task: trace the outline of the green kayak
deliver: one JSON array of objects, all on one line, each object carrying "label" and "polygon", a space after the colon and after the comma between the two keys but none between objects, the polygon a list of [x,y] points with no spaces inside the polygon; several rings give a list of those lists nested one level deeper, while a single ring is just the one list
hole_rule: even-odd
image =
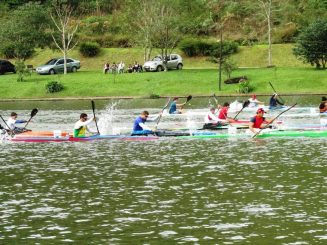
[{"label": "green kayak", "polygon": [[[311,138],[327,137],[327,132],[326,130],[320,131],[308,131],[310,130],[304,131],[293,131],[287,130],[285,131],[273,131],[263,132],[256,136],[256,138],[260,138],[279,137],[313,137]],[[195,133],[191,136],[181,136],[177,138],[248,138],[252,137],[252,135],[246,134],[230,134],[226,133],[218,134],[197,134]]]}]

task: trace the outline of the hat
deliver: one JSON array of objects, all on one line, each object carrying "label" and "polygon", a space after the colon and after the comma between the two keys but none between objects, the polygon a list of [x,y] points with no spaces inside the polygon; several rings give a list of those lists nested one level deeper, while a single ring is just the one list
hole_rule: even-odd
[{"label": "hat", "polygon": [[252,96],[252,99],[256,99],[256,95],[254,93]]},{"label": "hat", "polygon": [[264,109],[263,108],[259,108],[257,111],[257,115],[259,113],[265,113]]}]

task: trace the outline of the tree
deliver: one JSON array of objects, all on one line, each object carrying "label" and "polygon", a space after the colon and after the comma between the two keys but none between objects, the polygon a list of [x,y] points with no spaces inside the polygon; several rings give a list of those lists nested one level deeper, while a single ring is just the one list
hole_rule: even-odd
[{"label": "tree", "polygon": [[305,63],[309,63],[317,68],[321,68],[326,69],[327,53],[327,19],[321,20],[316,21],[303,30],[298,37],[295,47],[293,50],[294,55],[299,59],[304,61]]},{"label": "tree", "polygon": [[222,70],[227,74],[227,78],[230,79],[231,77],[232,72],[238,68],[237,64],[233,61],[229,59],[226,59],[224,63],[222,65]]},{"label": "tree", "polygon": [[272,17],[273,5],[272,0],[258,0],[259,5],[263,12],[264,17],[265,15],[265,19],[267,22],[267,26],[268,44],[268,67],[272,67],[273,66],[272,63]]},{"label": "tree", "polygon": [[57,48],[63,53],[64,61],[64,74],[67,74],[67,61],[66,61],[69,51],[73,49],[76,45],[78,41],[74,41],[74,36],[78,28],[78,24],[73,20],[74,7],[65,1],[59,0],[55,0],[53,3],[53,12],[50,13],[50,16],[57,31],[53,30],[51,34],[54,42]]},{"label": "tree", "polygon": [[21,60],[25,59],[32,55],[36,47],[42,47],[46,46],[49,41],[49,36],[46,31],[49,21],[47,14],[41,5],[37,4],[29,3],[19,8],[8,15],[0,22],[0,44],[1,52],[6,56],[10,58],[15,58]]}]

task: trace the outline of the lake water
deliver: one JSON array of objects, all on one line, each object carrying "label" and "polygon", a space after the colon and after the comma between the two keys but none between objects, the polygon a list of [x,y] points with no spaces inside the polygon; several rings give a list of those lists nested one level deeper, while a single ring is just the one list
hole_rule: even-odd
[{"label": "lake water", "polygon": [[[153,141],[107,141],[72,143],[33,144],[29,143],[6,143],[0,145],[0,244],[212,244],[327,244],[326,152],[327,148],[326,139],[281,138],[257,139],[181,139],[167,138]],[[30,124],[32,130],[55,130],[70,131],[81,112],[92,114],[89,101],[1,103],[0,114],[6,118],[11,111],[17,111],[21,118],[28,118],[31,108],[38,107],[39,112]],[[96,101],[102,130],[126,131],[130,129],[133,120],[144,108],[153,113],[158,113],[166,100],[123,100],[119,101]],[[197,124],[201,117],[192,116],[175,119],[163,119],[161,127],[185,127]],[[190,108],[198,110],[208,105],[208,98],[192,99]],[[303,97],[300,106],[316,106],[320,97],[313,98]],[[288,122],[294,120],[308,122],[308,118],[285,118]],[[298,98],[286,98],[293,104]],[[311,123],[317,122],[317,118],[310,118]]]}]

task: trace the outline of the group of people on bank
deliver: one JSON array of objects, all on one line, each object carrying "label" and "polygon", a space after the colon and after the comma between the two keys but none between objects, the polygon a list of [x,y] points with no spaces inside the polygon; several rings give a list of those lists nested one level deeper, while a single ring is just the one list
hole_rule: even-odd
[{"label": "group of people on bank", "polygon": [[142,72],[143,70],[142,65],[135,61],[133,65],[131,64],[130,63],[126,70],[125,68],[125,64],[122,60],[119,64],[116,64],[114,61],[111,65],[109,62],[104,63],[103,71],[105,74],[109,73],[113,73],[113,74],[117,73],[119,74],[127,72],[128,73],[138,72]]}]

